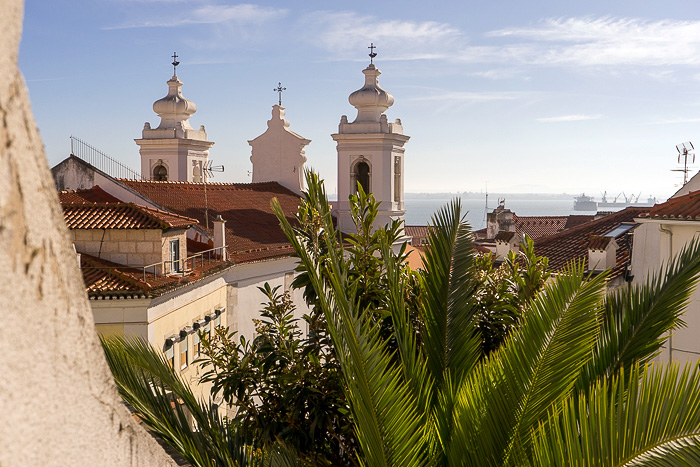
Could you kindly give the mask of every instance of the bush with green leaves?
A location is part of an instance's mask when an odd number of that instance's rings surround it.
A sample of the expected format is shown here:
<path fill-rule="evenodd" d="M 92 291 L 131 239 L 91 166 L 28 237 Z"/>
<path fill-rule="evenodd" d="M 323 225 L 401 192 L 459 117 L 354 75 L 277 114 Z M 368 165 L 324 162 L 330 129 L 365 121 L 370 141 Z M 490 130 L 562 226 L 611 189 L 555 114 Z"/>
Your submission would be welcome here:
<path fill-rule="evenodd" d="M 372 231 L 372 257 L 380 271 L 369 288 L 362 281 L 370 276 L 357 274 L 335 225 L 321 182 L 314 174 L 307 174 L 307 190 L 297 226 L 289 223 L 278 203 L 272 206 L 301 263 L 310 300 L 330 352 L 322 355 L 335 360 L 357 450 L 347 462 L 364 466 L 621 466 L 625 465 L 682 466 L 700 465 L 700 374 L 695 366 L 679 369 L 677 365 L 648 365 L 660 351 L 667 332 L 683 324 L 681 318 L 700 271 L 700 242 L 691 243 L 659 273 L 641 285 L 627 285 L 610 292 L 606 288 L 606 274 L 589 277 L 580 263 L 574 263 L 541 286 L 537 270 L 527 280 L 539 286 L 517 288 L 523 308 L 499 345 L 484 358 L 477 293 L 480 285 L 469 228 L 463 221 L 458 200 L 437 212 L 433 218 L 421 275 L 406 274 L 403 249 L 397 246 L 391 228 Z M 209 429 L 206 404 L 193 417 L 204 424 L 202 433 L 169 428 L 178 422 L 152 407 L 152 388 L 166 387 L 174 393 L 185 390 L 173 382 L 168 366 L 137 369 L 147 376 L 132 379 L 130 362 L 142 358 L 111 344 L 105 347 L 121 393 L 153 429 L 180 451 L 198 450 L 189 457 L 195 465 L 209 465 L 222 449 L 207 451 L 217 429 Z M 274 366 L 297 365 L 285 359 L 304 347 L 286 343 L 300 341 L 283 300 L 269 288 L 268 300 L 279 310 L 269 310 L 263 326 L 270 345 L 257 352 L 238 352 L 257 360 L 255 372 L 268 361 L 272 381 L 263 383 L 267 388 L 286 387 Z M 226 423 L 221 439 L 242 439 L 249 445 L 279 450 L 281 435 L 271 447 L 240 418 Z M 314 463 L 307 454 L 287 446 L 303 463 Z M 186 399 L 187 410 L 197 411 L 196 404 Z M 227 465 L 219 456 L 215 465 Z M 378 292 L 365 295 L 365 288 Z"/>

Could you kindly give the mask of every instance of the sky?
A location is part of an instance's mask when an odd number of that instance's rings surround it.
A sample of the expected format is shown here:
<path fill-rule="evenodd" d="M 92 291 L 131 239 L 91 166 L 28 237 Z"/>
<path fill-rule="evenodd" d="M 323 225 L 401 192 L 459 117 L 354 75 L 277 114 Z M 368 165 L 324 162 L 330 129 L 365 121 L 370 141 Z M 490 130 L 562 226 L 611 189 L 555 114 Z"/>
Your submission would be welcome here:
<path fill-rule="evenodd" d="M 171 55 L 177 51 L 184 96 L 196 103 L 198 111 L 189 121 L 195 129 L 204 124 L 214 145 L 209 154 L 215 165 L 223 164 L 226 172 L 215 175 L 214 181 L 250 182 L 250 147 L 247 142 L 264 132 L 278 95 L 273 90 L 280 81 L 287 89 L 281 98 L 292 130 L 313 142 L 306 149 L 307 163 L 322 175 L 331 194 L 336 186 L 336 150 L 332 137 L 343 114 L 354 120 L 356 112 L 346 98 L 363 85 L 370 43 L 377 45 L 375 63 L 382 72 L 379 84 L 394 96 L 395 104 L 386 112 L 390 122 L 399 117 L 410 140 L 406 145 L 405 192 L 419 192 L 586 193 L 591 195 L 629 193 L 668 198 L 682 182 L 675 145 L 688 141 L 700 144 L 700 5 L 695 0 L 655 2 L 623 1 L 416 1 L 299 1 L 244 3 L 210 0 L 27 0 L 19 60 L 51 167 L 69 155 L 71 134 L 134 168 L 140 168 L 138 147 L 133 140 L 140 137 L 144 122 L 159 123 L 151 104 L 168 93 L 166 82 L 172 75 Z"/>

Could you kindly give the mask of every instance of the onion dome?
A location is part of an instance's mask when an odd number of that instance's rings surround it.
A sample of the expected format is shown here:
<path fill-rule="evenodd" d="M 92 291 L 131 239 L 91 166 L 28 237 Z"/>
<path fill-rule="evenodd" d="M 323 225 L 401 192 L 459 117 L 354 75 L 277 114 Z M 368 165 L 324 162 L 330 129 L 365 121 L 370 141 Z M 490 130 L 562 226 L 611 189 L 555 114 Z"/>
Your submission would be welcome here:
<path fill-rule="evenodd" d="M 363 72 L 365 76 L 365 85 L 360 89 L 352 93 L 349 97 L 349 101 L 359 112 L 354 122 L 379 122 L 381 116 L 394 102 L 393 96 L 379 86 L 378 82 L 378 78 L 381 72 L 374 64 L 370 64 Z"/>
<path fill-rule="evenodd" d="M 179 122 L 183 128 L 191 129 L 188 119 L 196 112 L 197 108 L 195 103 L 183 97 L 181 90 L 183 83 L 174 75 L 167 83 L 169 88 L 167 96 L 155 101 L 153 105 L 153 110 L 158 114 L 161 119 L 158 129 L 171 128 L 175 128 Z"/>

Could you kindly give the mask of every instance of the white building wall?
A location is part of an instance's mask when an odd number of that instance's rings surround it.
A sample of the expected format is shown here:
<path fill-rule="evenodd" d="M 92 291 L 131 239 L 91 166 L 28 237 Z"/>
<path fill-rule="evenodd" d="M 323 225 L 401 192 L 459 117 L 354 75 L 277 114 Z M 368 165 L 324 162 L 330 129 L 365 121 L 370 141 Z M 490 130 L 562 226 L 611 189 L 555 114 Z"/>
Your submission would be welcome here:
<path fill-rule="evenodd" d="M 644 283 L 653 275 L 657 274 L 660 269 L 668 264 L 670 258 L 674 257 L 695 237 L 700 235 L 700 222 L 692 221 L 656 220 L 640 219 L 641 225 L 635 229 L 632 257 L 632 271 L 634 283 Z M 683 363 L 689 361 L 696 362 L 700 357 L 700 340 L 698 336 L 700 329 L 700 290 L 696 289 L 683 317 L 687 327 L 676 330 L 670 335 L 663 352 L 656 360 L 661 361 L 677 360 Z"/>

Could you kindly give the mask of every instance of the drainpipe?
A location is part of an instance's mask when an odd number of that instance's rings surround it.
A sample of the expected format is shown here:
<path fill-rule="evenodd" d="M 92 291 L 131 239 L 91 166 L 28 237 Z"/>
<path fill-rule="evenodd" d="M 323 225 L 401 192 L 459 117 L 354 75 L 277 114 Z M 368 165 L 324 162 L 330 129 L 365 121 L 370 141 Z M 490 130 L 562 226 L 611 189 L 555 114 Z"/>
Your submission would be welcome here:
<path fill-rule="evenodd" d="M 668 240 L 669 238 L 668 244 L 669 248 L 668 257 L 668 262 L 672 261 L 673 253 L 672 244 L 673 238 L 673 234 L 671 230 L 663 227 L 663 224 L 659 224 L 659 230 L 664 233 L 668 234 Z M 673 361 L 672 360 L 673 348 L 673 334 L 672 330 L 669 334 L 669 362 Z"/>

